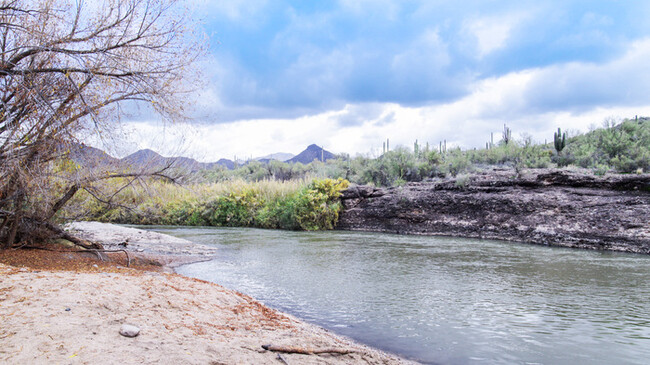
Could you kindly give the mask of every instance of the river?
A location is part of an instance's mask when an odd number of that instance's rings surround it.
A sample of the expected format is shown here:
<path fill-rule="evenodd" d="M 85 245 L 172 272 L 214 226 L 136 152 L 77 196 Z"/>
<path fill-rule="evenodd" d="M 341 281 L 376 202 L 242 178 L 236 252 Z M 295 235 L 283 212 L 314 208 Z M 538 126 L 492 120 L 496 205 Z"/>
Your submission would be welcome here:
<path fill-rule="evenodd" d="M 247 294 L 268 305 L 361 342 L 423 363 L 444 364 L 520 363 L 529 364 L 647 364 L 650 358 L 650 257 L 630 254 L 587 251 L 484 240 L 333 231 L 309 233 L 252 229 L 157 227 L 153 230 L 201 243 L 217 245 L 220 251 L 216 260 L 182 266 L 177 271 L 181 274 L 215 282 Z"/>

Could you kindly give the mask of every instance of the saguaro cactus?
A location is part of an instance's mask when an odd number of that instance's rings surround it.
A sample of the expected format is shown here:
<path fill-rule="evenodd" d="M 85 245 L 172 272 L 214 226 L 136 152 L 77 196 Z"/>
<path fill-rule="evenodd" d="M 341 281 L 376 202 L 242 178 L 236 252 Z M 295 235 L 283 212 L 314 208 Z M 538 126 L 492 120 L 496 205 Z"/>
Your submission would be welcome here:
<path fill-rule="evenodd" d="M 558 130 L 554 135 L 554 143 L 555 149 L 559 155 L 566 145 L 566 132 L 562 133 L 560 128 L 558 128 Z"/>
<path fill-rule="evenodd" d="M 507 127 L 505 123 L 504 126 L 504 127 L 502 139 L 505 145 L 508 145 L 511 140 L 512 142 L 512 137 L 510 128 Z"/>

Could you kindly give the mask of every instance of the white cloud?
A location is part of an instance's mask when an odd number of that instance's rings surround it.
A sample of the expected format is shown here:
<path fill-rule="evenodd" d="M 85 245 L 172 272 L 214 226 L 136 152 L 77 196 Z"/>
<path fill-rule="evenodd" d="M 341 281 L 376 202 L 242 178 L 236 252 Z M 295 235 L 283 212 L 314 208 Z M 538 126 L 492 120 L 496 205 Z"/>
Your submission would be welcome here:
<path fill-rule="evenodd" d="M 451 59 L 448 52 L 447 46 L 444 41 L 440 38 L 438 31 L 434 29 L 427 29 L 407 47 L 405 51 L 395 55 L 392 62 L 392 71 L 397 73 L 398 79 L 412 74 L 413 69 L 424 70 L 429 70 L 434 73 L 438 73 L 440 69 L 444 68 L 450 64 Z M 419 78 L 424 75 L 418 75 Z"/>
<path fill-rule="evenodd" d="M 620 57 L 604 64 L 577 62 L 551 66 L 543 69 L 536 70 L 532 79 L 521 91 L 526 99 L 529 106 L 535 110 L 562 109 L 572 110 L 579 109 L 590 109 L 596 106 L 611 107 L 622 105 L 642 105 L 648 102 L 647 96 L 650 92 L 650 65 L 647 60 L 650 59 L 650 38 L 630 43 L 628 50 Z"/>
<path fill-rule="evenodd" d="M 421 107 L 407 107 L 392 103 L 356 103 L 318 114 L 295 118 L 257 119 L 220 124 L 203 124 L 188 126 L 167 127 L 166 133 L 152 123 L 133 123 L 129 126 L 135 130 L 133 148 L 150 148 L 169 155 L 175 150 L 204 161 L 215 161 L 223 157 L 254 157 L 276 152 L 298 153 L 309 144 L 316 143 L 334 152 L 360 153 L 379 152 L 384 139 L 389 138 L 392 146 L 400 145 L 411 146 L 416 139 L 422 144 L 427 142 L 436 146 L 440 140 L 447 140 L 449 145 L 457 145 L 466 148 L 484 146 L 492 131 L 498 141 L 504 123 L 508 124 L 515 134 L 527 133 L 540 142 L 551 138 L 557 128 L 587 131 L 590 125 L 599 125 L 607 116 L 632 117 L 636 115 L 650 116 L 650 66 L 646 63 L 650 56 L 650 38 L 632 43 L 621 57 L 605 64 L 571 63 L 510 73 L 503 76 L 485 79 L 474 83 L 468 95 L 456 101 Z M 164 146 L 172 152 L 161 151 L 159 146 Z"/>
<path fill-rule="evenodd" d="M 507 47 L 508 42 L 512 34 L 521 23 L 531 16 L 528 13 L 518 12 L 500 16 L 485 17 L 466 21 L 464 25 L 464 31 L 473 37 L 476 43 L 477 58 L 480 59 L 494 52 Z"/>

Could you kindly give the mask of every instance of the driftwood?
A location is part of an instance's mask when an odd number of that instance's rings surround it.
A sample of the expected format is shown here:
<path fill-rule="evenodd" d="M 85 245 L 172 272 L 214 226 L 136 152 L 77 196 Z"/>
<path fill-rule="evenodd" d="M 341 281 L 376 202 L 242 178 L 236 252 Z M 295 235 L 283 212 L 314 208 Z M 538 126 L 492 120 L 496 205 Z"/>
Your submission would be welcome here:
<path fill-rule="evenodd" d="M 44 226 L 61 237 L 62 238 L 67 240 L 73 243 L 78 246 L 82 247 L 86 249 L 91 250 L 103 251 L 104 249 L 102 245 L 98 243 L 93 242 L 89 242 L 78 238 L 70 234 L 59 227 L 55 225 L 45 221 Z"/>
<path fill-rule="evenodd" d="M 269 345 L 262 345 L 263 349 L 268 351 L 293 354 L 317 355 L 320 354 L 339 354 L 343 355 L 347 354 L 356 353 L 357 351 L 352 350 L 332 348 L 314 349 L 295 347 L 279 346 Z"/>
<path fill-rule="evenodd" d="M 8 225 L 9 220 L 13 221 L 20 220 L 23 229 L 29 229 L 31 232 L 41 230 L 43 238 L 62 238 L 67 240 L 78 246 L 88 250 L 93 250 L 100 251 L 104 249 L 101 244 L 87 241 L 76 237 L 67 232 L 57 225 L 45 220 L 34 217 L 25 216 L 21 214 L 5 210 L 0 210 L 0 218 L 4 218 L 0 227 L 3 228 Z M 6 243 L 4 248 L 8 248 L 14 244 L 15 235 L 11 234 Z M 18 224 L 12 224 L 11 227 L 18 227 Z"/>

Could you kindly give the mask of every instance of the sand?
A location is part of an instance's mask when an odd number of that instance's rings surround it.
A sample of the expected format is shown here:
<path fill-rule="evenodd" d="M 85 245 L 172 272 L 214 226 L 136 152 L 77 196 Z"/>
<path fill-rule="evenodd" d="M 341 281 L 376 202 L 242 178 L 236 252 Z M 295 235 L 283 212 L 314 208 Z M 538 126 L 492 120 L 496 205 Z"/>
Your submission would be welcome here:
<path fill-rule="evenodd" d="M 114 262 L 101 262 L 87 256 L 81 259 L 66 253 L 55 254 L 35 252 L 30 255 L 51 255 L 22 259 L 36 264 L 21 268 L 20 260 L 8 254 L 0 258 L 0 288 L 0 363 L 41 364 L 355 364 L 402 364 L 408 362 L 397 357 L 358 344 L 265 306 L 247 296 L 211 283 L 170 273 L 128 268 Z M 332 350 L 349 354 L 328 353 L 296 354 L 263 350 L 261 346 L 268 345 L 309 351 Z M 140 335 L 131 339 L 119 334 L 122 324 L 131 324 L 141 328 Z"/>

